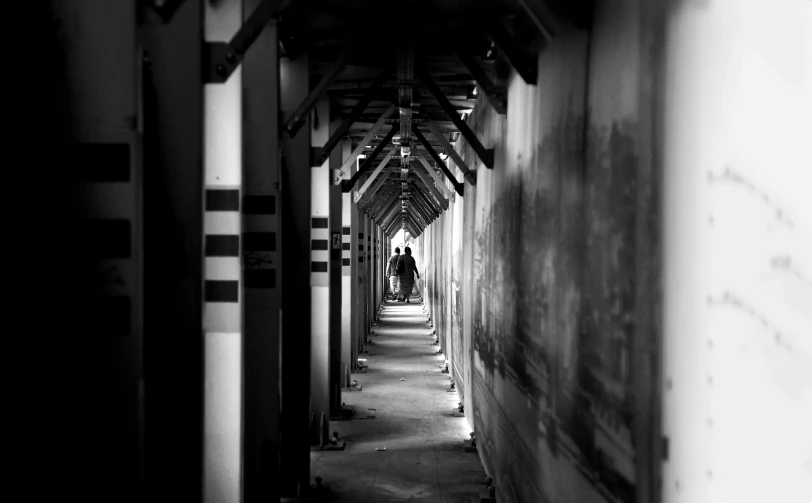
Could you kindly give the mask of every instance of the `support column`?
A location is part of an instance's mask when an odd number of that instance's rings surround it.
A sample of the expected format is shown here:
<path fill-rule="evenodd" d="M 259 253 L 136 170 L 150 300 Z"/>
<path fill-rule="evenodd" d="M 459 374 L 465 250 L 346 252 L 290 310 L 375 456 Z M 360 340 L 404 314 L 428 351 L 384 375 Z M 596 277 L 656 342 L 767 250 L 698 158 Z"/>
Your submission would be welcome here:
<path fill-rule="evenodd" d="M 329 343 L 330 347 L 329 358 L 329 387 L 330 411 L 331 415 L 338 414 L 341 408 L 341 390 L 342 370 L 341 361 L 342 339 L 342 303 L 343 295 L 342 238 L 343 216 L 342 211 L 343 193 L 340 185 L 333 184 L 331 169 L 340 169 L 342 158 L 342 145 L 337 145 L 331 153 L 329 160 L 327 180 L 329 195 L 329 203 L 331 238 L 330 265 L 330 329 Z M 330 121 L 330 135 L 341 125 L 341 119 L 337 118 Z"/>
<path fill-rule="evenodd" d="M 204 163 L 205 203 L 204 236 L 205 277 L 203 320 L 204 339 L 204 429 L 203 502 L 226 502 L 239 503 L 242 498 L 242 300 L 241 292 L 239 248 L 240 230 L 240 196 L 242 181 L 242 164 L 241 71 L 237 70 L 225 83 L 204 85 Z M 204 37 L 207 42 L 222 42 L 230 40 L 242 24 L 242 0 L 225 0 L 216 4 L 204 2 Z"/>
<path fill-rule="evenodd" d="M 243 89 L 243 141 L 242 266 L 244 286 L 244 426 L 244 497 L 246 502 L 279 501 L 279 344 L 280 302 L 277 277 L 279 260 L 278 243 L 279 219 L 277 209 L 279 197 L 279 69 L 277 27 L 275 20 L 267 25 L 245 56 L 242 65 Z M 244 19 L 248 18 L 262 0 L 244 0 Z"/>
<path fill-rule="evenodd" d="M 38 478 L 48 482 L 28 489 L 28 499 L 49 500 L 40 493 L 94 472 L 99 477 L 81 492 L 85 501 L 103 501 L 123 486 L 117 500 L 128 503 L 142 500 L 144 386 L 142 312 L 144 259 L 143 248 L 140 81 L 142 58 L 137 45 L 139 39 L 138 12 L 134 2 L 103 3 L 98 0 L 85 2 L 47 2 L 34 17 L 48 21 L 42 33 L 29 25 L 27 34 L 39 42 L 26 58 L 47 74 L 32 76 L 27 69 L 17 67 L 24 78 L 24 98 L 11 91 L 25 110 L 32 118 L 29 129 L 12 118 L 16 130 L 30 136 L 36 152 L 12 140 L 16 151 L 24 152 L 27 169 L 13 169 L 7 161 L 4 182 L 9 192 L 29 191 L 27 201 L 13 204 L 22 210 L 9 214 L 4 223 L 5 287 L 13 304 L 5 304 L 4 323 L 9 340 L 25 339 L 35 344 L 29 349 L 7 348 L 15 364 L 34 367 L 25 380 L 24 391 L 31 389 L 31 404 L 12 404 L 13 416 L 25 414 L 24 424 L 36 433 L 25 438 L 27 454 L 40 459 L 45 452 L 70 452 L 72 463 L 38 466 Z M 42 435 L 56 424 L 68 435 Z M 44 414 L 35 409 L 41 404 L 48 407 Z"/>
<path fill-rule="evenodd" d="M 384 260 L 384 237 L 383 232 L 380 226 L 376 223 L 377 251 L 377 265 L 376 284 L 378 285 L 376 299 L 376 303 L 379 309 L 383 302 L 385 289 L 384 286 L 384 279 L 385 273 L 383 264 Z"/>
<path fill-rule="evenodd" d="M 350 193 L 342 193 L 342 250 L 341 285 L 342 291 L 341 314 L 341 388 L 349 387 L 348 373 L 352 366 L 352 337 L 353 331 L 352 327 L 354 314 L 353 303 L 353 259 L 352 246 L 354 242 L 352 238 L 352 215 L 353 205 Z M 342 164 L 346 161 L 352 147 L 350 140 L 343 140 L 341 146 L 341 154 Z M 354 175 L 354 169 L 351 169 L 350 176 Z M 350 165 L 354 167 L 355 163 Z"/>
<path fill-rule="evenodd" d="M 351 269 L 352 325 L 350 367 L 352 371 L 358 370 L 357 361 L 360 350 L 359 341 L 363 333 L 363 318 L 364 314 L 363 303 L 363 276 L 364 258 L 363 241 L 364 237 L 362 213 L 355 203 L 352 203 L 353 192 L 350 192 L 350 203 Z M 359 165 L 359 160 L 354 163 L 353 173 L 357 172 Z"/>
<path fill-rule="evenodd" d="M 370 237 L 372 259 L 370 266 L 371 282 L 370 280 L 371 296 L 372 322 L 378 318 L 378 302 L 377 295 L 379 284 L 377 270 L 378 272 L 378 253 L 377 249 L 378 245 L 378 238 L 377 225 L 370 216 Z"/>
<path fill-rule="evenodd" d="M 329 397 L 330 351 L 330 197 L 331 183 L 328 160 L 320 165 L 311 167 L 311 272 L 310 276 L 311 294 L 311 365 L 310 369 L 311 377 L 310 386 L 311 412 L 317 425 L 311 444 L 328 441 L 326 438 L 319 439 L 318 433 L 324 417 L 329 419 L 330 405 Z M 312 127 L 311 146 L 322 146 L 329 138 L 329 99 L 324 95 L 317 102 L 312 113 Z"/>
<path fill-rule="evenodd" d="M 366 263 L 365 266 L 366 275 L 365 288 L 365 296 L 366 314 L 365 318 L 367 326 L 362 344 L 366 339 L 366 335 L 370 333 L 375 316 L 374 305 L 374 263 L 373 244 L 372 244 L 374 225 L 371 218 L 366 213 L 364 214 L 365 228 Z"/>
<path fill-rule="evenodd" d="M 281 468 L 280 479 L 282 497 L 298 497 L 302 489 L 309 487 L 309 441 L 310 409 L 309 400 L 310 378 L 310 308 L 311 298 L 310 285 L 311 263 L 310 251 L 311 231 L 311 215 L 310 116 L 294 137 L 284 136 L 281 145 L 283 151 L 281 167 L 281 232 L 285 239 L 280 240 L 282 260 L 281 274 L 282 304 L 281 424 L 280 447 Z M 309 92 L 309 68 L 307 56 L 303 55 L 291 61 L 288 57 L 280 58 L 280 89 L 283 120 L 289 118 Z"/>
<path fill-rule="evenodd" d="M 204 191 L 202 155 L 203 151 L 203 93 L 200 47 L 203 11 L 200 0 L 186 1 L 173 16 L 171 23 L 165 23 L 148 8 L 140 33 L 145 52 L 143 108 L 144 148 L 144 279 L 145 456 L 147 489 L 142 501 L 202 501 L 203 428 L 203 341 L 202 332 L 203 263 Z M 109 70 L 104 60 L 95 59 L 96 64 L 88 67 Z M 72 430 L 72 436 L 82 438 L 81 430 Z M 94 501 L 89 495 L 83 493 L 83 500 Z M 105 474 L 96 472 L 99 479 L 104 479 Z"/>

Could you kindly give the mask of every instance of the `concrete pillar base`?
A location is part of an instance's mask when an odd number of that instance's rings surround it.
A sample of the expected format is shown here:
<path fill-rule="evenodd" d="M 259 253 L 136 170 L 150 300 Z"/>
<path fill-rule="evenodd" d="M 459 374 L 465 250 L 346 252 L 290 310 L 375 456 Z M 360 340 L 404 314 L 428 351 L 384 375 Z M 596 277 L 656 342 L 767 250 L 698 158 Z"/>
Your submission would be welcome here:
<path fill-rule="evenodd" d="M 342 451 L 345 449 L 346 443 L 345 441 L 341 441 L 334 444 L 328 444 L 321 446 L 311 446 L 310 451 Z"/>

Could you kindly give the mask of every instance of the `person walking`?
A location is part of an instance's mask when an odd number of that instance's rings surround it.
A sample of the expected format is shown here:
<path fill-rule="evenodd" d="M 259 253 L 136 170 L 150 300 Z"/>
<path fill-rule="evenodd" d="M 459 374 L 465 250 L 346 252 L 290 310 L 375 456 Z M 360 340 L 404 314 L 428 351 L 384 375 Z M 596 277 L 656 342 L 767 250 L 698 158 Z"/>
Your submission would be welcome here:
<path fill-rule="evenodd" d="M 401 301 L 405 300 L 408 303 L 410 303 L 410 297 L 414 288 L 415 276 L 419 279 L 419 274 L 417 271 L 416 263 L 414 259 L 411 255 L 411 251 L 410 247 L 405 247 L 405 254 L 401 256 L 398 269 L 400 288 Z"/>
<path fill-rule="evenodd" d="M 390 288 L 392 296 L 392 300 L 396 300 L 397 298 L 399 287 L 399 278 L 397 270 L 397 265 L 400 258 L 400 248 L 396 247 L 393 254 L 390 258 L 388 263 L 387 272 Z"/>

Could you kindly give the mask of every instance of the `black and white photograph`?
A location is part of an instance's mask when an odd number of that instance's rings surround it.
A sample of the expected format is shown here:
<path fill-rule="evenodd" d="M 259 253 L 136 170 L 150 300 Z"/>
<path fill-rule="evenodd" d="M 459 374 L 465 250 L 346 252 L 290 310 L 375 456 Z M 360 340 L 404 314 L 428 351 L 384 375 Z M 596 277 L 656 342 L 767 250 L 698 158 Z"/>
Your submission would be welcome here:
<path fill-rule="evenodd" d="M 25 4 L 31 13 L 5 17 L 15 34 L 6 52 L 7 108 L 6 177 L 5 260 L 6 338 L 31 347 L 4 352 L 22 401 L 7 406 L 6 415 L 22 424 L 6 429 L 22 456 L 7 452 L 6 461 L 32 481 L 10 476 L 9 501 L 108 503 L 812 503 L 812 0 L 49 0 Z"/>

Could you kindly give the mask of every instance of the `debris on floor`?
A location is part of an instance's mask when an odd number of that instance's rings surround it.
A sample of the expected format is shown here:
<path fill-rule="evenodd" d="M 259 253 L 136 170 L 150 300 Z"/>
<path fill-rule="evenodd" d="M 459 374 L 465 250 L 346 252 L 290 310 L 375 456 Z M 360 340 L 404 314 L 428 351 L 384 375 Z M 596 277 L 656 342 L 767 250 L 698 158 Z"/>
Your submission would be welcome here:
<path fill-rule="evenodd" d="M 489 484 L 485 490 L 480 490 L 480 503 L 496 503 L 495 491 L 495 487 Z"/>
<path fill-rule="evenodd" d="M 475 433 L 471 431 L 470 436 L 470 440 L 465 440 L 463 441 L 464 449 L 466 452 L 477 452 L 476 439 Z"/>
<path fill-rule="evenodd" d="M 331 414 L 330 420 L 347 420 L 352 418 L 356 415 L 355 406 L 348 406 L 344 403 L 342 403 L 338 411 L 335 411 L 335 413 Z"/>
<path fill-rule="evenodd" d="M 357 380 L 353 380 L 350 385 L 350 386 L 346 388 L 342 388 L 342 391 L 362 391 L 362 385 L 359 384 Z"/>

